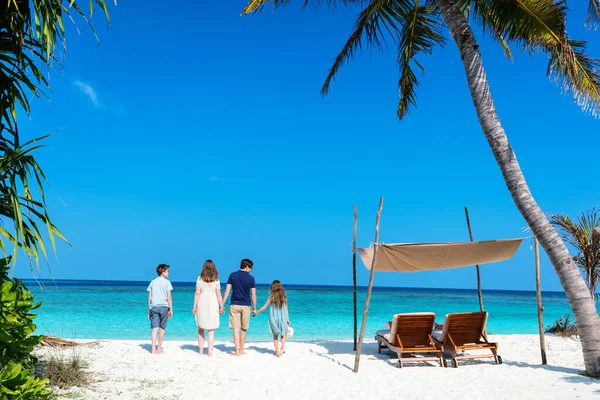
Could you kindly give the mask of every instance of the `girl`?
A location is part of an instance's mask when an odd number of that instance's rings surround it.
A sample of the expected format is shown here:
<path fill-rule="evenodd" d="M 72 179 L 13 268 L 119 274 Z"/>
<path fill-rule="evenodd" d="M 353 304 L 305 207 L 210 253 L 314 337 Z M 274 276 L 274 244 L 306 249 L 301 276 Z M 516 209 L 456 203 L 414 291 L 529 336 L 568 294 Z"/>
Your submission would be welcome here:
<path fill-rule="evenodd" d="M 224 311 L 223 301 L 220 290 L 220 284 L 216 267 L 212 260 L 206 260 L 203 265 L 200 275 L 197 280 L 193 308 L 192 313 L 195 317 L 198 328 L 198 334 L 199 354 L 202 355 L 204 346 L 204 331 L 208 329 L 208 356 L 212 356 L 214 340 L 214 329 L 218 329 L 220 322 L 220 316 Z"/>
<path fill-rule="evenodd" d="M 268 321 L 269 328 L 273 336 L 273 340 L 276 356 L 279 357 L 284 353 L 288 326 L 290 324 L 289 320 L 287 299 L 285 290 L 280 281 L 274 280 L 270 287 L 270 292 L 268 300 L 266 302 L 254 315 L 258 315 L 262 312 L 271 304 Z M 279 338 L 281 338 L 281 347 L 279 347 Z"/>

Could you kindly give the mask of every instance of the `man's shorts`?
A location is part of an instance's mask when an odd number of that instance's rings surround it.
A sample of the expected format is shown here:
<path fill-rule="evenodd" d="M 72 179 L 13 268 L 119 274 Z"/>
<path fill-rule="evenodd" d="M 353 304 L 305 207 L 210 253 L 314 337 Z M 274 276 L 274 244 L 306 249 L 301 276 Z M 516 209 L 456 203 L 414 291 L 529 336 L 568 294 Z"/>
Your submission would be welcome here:
<path fill-rule="evenodd" d="M 159 306 L 155 307 L 151 307 L 150 311 L 151 329 L 159 328 L 166 329 L 167 320 L 168 320 L 169 307 L 165 306 Z"/>
<path fill-rule="evenodd" d="M 230 305 L 229 314 L 229 328 L 247 330 L 249 326 L 250 314 L 250 306 Z"/>

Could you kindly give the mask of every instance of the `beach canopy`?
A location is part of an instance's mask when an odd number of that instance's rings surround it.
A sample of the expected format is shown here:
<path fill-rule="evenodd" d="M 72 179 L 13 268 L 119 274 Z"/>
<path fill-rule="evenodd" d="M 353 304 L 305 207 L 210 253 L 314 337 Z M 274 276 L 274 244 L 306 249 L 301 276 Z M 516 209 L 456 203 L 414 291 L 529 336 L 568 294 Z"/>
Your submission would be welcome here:
<path fill-rule="evenodd" d="M 507 260 L 513 256 L 524 239 L 518 238 L 516 239 L 496 240 L 469 242 L 423 243 L 391 244 L 380 244 L 377 253 L 375 271 L 390 272 L 416 272 L 449 269 L 497 262 Z M 358 252 L 367 269 L 371 270 L 374 248 L 357 248 Z"/>

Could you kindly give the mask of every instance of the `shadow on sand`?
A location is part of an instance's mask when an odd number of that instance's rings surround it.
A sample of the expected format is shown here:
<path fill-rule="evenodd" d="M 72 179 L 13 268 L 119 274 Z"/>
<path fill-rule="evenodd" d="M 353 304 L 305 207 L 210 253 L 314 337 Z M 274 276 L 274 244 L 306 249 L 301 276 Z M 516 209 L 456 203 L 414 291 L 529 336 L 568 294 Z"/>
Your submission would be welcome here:
<path fill-rule="evenodd" d="M 262 354 L 267 354 L 275 356 L 275 351 L 276 350 L 263 347 L 252 346 L 248 346 L 247 348 L 248 350 L 252 350 Z"/>
<path fill-rule="evenodd" d="M 216 349 L 220 351 L 225 353 L 229 353 L 233 354 L 235 351 L 235 347 L 233 346 L 228 346 L 224 344 L 215 344 L 213 349 Z M 180 345 L 181 351 L 198 353 L 199 351 L 199 347 L 198 345 L 186 344 Z M 208 350 L 207 351 L 207 347 L 204 348 L 204 353 L 206 354 Z"/>
<path fill-rule="evenodd" d="M 333 355 L 355 355 L 353 348 L 353 342 L 321 341 L 312 342 L 325 349 L 327 352 L 322 352 L 311 350 L 311 353 L 330 360 L 347 369 L 353 370 L 354 364 L 350 365 L 342 363 L 335 359 Z M 398 357 L 396 353 L 387 349 L 383 349 L 380 355 L 377 349 L 377 343 L 363 343 L 361 353 L 361 357 L 372 357 L 386 363 L 392 368 L 397 368 Z M 423 362 L 418 360 L 420 356 L 407 355 L 403 357 L 403 367 L 418 368 L 441 367 L 438 362 L 434 361 Z M 489 364 L 490 360 L 461 360 L 459 365 L 463 366 Z M 444 354 L 445 358 L 450 358 L 449 354 Z"/>
<path fill-rule="evenodd" d="M 143 344 L 139 344 L 138 346 L 144 350 L 145 350 L 150 353 L 152 352 L 152 349 L 151 344 L 147 343 Z"/>

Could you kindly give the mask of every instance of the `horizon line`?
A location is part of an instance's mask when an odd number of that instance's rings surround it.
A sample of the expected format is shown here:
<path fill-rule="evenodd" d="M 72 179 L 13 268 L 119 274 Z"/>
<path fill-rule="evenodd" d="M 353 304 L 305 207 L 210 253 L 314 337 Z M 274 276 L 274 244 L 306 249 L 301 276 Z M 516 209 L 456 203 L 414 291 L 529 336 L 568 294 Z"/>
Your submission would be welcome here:
<path fill-rule="evenodd" d="M 149 283 L 145 280 L 118 280 L 96 279 L 68 279 L 62 278 L 58 279 L 50 278 L 37 279 L 31 278 L 16 278 L 24 281 L 39 282 L 101 282 L 106 283 L 110 282 L 127 283 L 144 284 Z M 460 288 L 434 287 L 413 287 L 391 286 L 375 286 L 374 284 L 373 288 L 382 289 L 425 290 L 442 290 L 465 291 L 475 291 L 478 289 Z M 285 287 L 308 287 L 331 288 L 347 288 L 352 289 L 353 285 L 318 284 L 303 284 L 286 284 Z M 511 292 L 528 292 L 535 293 L 535 290 L 503 289 L 481 289 L 484 291 Z M 191 281 L 170 281 L 174 284 L 179 284 L 192 286 L 195 283 Z M 542 290 L 542 293 L 560 293 L 565 294 L 564 291 L 548 290 Z M 368 286 L 358 285 L 357 284 L 356 289 L 368 289 Z M 256 283 L 257 285 L 270 287 L 270 283 Z"/>

